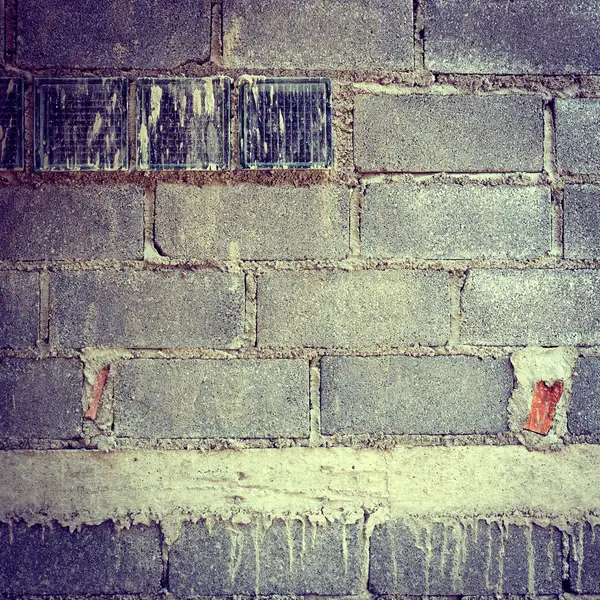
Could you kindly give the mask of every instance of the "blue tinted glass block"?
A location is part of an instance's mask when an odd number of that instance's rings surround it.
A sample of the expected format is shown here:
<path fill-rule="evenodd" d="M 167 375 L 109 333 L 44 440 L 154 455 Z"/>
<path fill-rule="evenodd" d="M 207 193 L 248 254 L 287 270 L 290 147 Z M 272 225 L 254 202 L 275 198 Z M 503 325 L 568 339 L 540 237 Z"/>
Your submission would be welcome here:
<path fill-rule="evenodd" d="M 13 169 L 22 169 L 24 165 L 23 140 L 23 80 L 18 78 L 0 78 L 0 169 L 6 170 Z"/>
<path fill-rule="evenodd" d="M 95 79 L 41 79 L 35 81 L 35 170 L 104 170 L 111 171 L 128 169 L 127 104 L 127 80 L 119 78 Z"/>
<path fill-rule="evenodd" d="M 230 95 L 231 79 L 224 77 L 205 78 L 143 79 L 137 82 L 138 113 L 137 118 L 137 168 L 143 170 L 200 170 L 227 169 L 230 164 Z"/>
<path fill-rule="evenodd" d="M 329 168 L 333 162 L 331 99 L 331 84 L 328 78 L 259 78 L 247 77 L 240 86 L 240 161 L 242 168 Z"/>

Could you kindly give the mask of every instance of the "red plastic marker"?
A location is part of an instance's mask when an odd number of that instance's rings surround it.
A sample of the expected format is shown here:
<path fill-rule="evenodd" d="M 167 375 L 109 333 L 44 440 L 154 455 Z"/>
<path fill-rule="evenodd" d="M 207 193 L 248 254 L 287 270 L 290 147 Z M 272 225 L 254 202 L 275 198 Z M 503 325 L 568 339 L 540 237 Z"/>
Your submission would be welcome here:
<path fill-rule="evenodd" d="M 535 386 L 529 417 L 524 429 L 543 435 L 547 434 L 552 426 L 557 404 L 563 392 L 563 382 L 559 380 L 549 387 L 544 381 L 538 381 Z"/>
<path fill-rule="evenodd" d="M 105 365 L 98 373 L 94 382 L 89 403 L 88 408 L 83 417 L 90 420 L 95 420 L 99 409 L 100 402 L 109 371 L 110 367 Z"/>

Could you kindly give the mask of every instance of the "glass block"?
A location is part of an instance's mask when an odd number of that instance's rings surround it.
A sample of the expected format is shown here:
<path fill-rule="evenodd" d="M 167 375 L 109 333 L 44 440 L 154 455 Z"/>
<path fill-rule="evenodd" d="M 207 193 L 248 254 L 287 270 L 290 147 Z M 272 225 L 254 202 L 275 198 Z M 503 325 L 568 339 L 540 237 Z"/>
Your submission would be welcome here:
<path fill-rule="evenodd" d="M 0 169 L 6 170 L 13 169 L 22 169 L 24 165 L 23 122 L 23 80 L 18 78 L 0 78 Z"/>
<path fill-rule="evenodd" d="M 331 84 L 328 78 L 259 78 L 247 77 L 240 86 L 240 161 L 242 168 L 327 168 L 333 164 L 333 155 L 331 103 Z"/>
<path fill-rule="evenodd" d="M 44 171 L 51 170 L 105 170 L 110 171 L 127 169 L 128 161 L 127 108 L 127 80 L 121 78 L 89 79 L 41 79 L 35 81 L 35 169 Z"/>
<path fill-rule="evenodd" d="M 137 83 L 138 110 L 137 121 L 137 168 L 143 170 L 212 170 L 229 168 L 230 162 L 230 96 L 231 80 L 225 77 L 204 78 L 142 79 Z"/>

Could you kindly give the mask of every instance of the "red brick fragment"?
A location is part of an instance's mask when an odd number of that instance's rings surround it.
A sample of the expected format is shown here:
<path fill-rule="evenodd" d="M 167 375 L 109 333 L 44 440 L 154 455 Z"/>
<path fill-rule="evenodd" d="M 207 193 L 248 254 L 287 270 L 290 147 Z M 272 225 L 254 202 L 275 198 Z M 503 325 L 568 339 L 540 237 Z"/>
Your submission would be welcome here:
<path fill-rule="evenodd" d="M 528 430 L 545 436 L 551 428 L 556 411 L 556 407 L 563 391 L 563 382 L 560 380 L 549 386 L 543 381 L 538 381 L 535 386 L 529 417 L 524 429 Z"/>
<path fill-rule="evenodd" d="M 95 420 L 99 409 L 100 402 L 110 367 L 107 365 L 99 371 L 94 382 L 89 403 L 88 408 L 83 417 L 90 420 Z"/>

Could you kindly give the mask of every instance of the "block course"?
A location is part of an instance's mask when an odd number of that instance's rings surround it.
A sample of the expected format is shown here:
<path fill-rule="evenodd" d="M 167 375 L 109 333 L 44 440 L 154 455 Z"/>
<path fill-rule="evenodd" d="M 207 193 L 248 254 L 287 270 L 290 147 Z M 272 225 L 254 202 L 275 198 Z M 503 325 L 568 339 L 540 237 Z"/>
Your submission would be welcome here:
<path fill-rule="evenodd" d="M 533 188 L 500 186 L 454 185 L 374 184 L 367 187 L 362 215 L 361 230 L 362 251 L 365 255 L 374 257 L 471 259 L 476 258 L 500 259 L 504 258 L 521 259 L 539 256 L 550 251 L 550 191 L 545 188 Z"/>
<path fill-rule="evenodd" d="M 260 523 L 233 526 L 218 522 L 209 529 L 204 522 L 184 525 L 182 533 L 169 554 L 169 581 L 172 592 L 189 596 L 215 594 L 223 595 L 286 594 L 350 595 L 360 592 L 361 565 L 364 543 L 361 524 L 313 523 L 307 520 L 297 519 L 286 522 L 276 519 L 267 525 Z"/>
<path fill-rule="evenodd" d="M 82 435 L 82 413 L 83 377 L 82 364 L 76 360 L 53 358 L 39 361 L 7 358 L 0 360 L 0 437 L 67 439 L 73 439 Z"/>
<path fill-rule="evenodd" d="M 348 252 L 348 218 L 349 190 L 340 186 L 315 186 L 306 188 L 287 186 L 268 187 L 242 184 L 232 187 L 209 186 L 200 188 L 180 185 L 160 184 L 157 191 L 156 230 L 157 243 L 165 255 L 182 259 L 230 259 L 269 260 L 342 259 Z"/>
<path fill-rule="evenodd" d="M 441 272 L 389 271 L 359 271 L 353 272 L 319 271 L 273 272 L 261 277 L 258 284 L 258 342 L 260 346 L 354 347 L 369 346 L 393 346 L 416 343 L 436 345 L 446 343 L 450 334 L 450 303 L 448 274 Z"/>
<path fill-rule="evenodd" d="M 495 360 L 461 356 L 447 357 L 425 357 L 417 358 L 398 356 L 376 357 L 326 357 L 321 360 L 321 392 L 322 432 L 326 434 L 345 433 L 438 434 L 500 433 L 507 430 L 507 403 L 512 387 L 512 375 L 507 358 Z"/>
<path fill-rule="evenodd" d="M 140 360 L 130 360 L 116 367 L 115 400 L 118 405 L 115 422 L 115 432 L 117 436 L 140 438 L 218 437 L 233 438 L 308 437 L 309 429 L 309 387 L 308 362 L 300 360 Z"/>
<path fill-rule="evenodd" d="M 187 347 L 208 346 L 228 348 L 238 346 L 243 332 L 243 283 L 240 277 L 215 271 L 107 271 L 59 272 L 51 275 L 50 290 L 51 340 L 58 348 L 81 348 L 87 346 L 163 347 Z"/>
<path fill-rule="evenodd" d="M 547 74 L 596 73 L 600 70 L 600 54 L 596 42 L 600 29 L 600 15 L 593 3 L 579 2 L 564 3 L 560 0 L 526 0 L 504 3 L 493 0 L 473 0 L 466 8 L 462 0 L 427 0 L 425 13 L 425 45 L 426 66 L 436 72 L 451 73 L 483 73 L 506 74 L 541 73 Z"/>
<path fill-rule="evenodd" d="M 472 519 L 466 523 L 452 522 L 448 524 L 406 519 L 376 526 L 371 539 L 371 566 L 369 578 L 369 591 L 380 595 L 402 594 L 446 595 L 541 594 L 558 594 L 562 592 L 562 535 L 556 528 L 533 525 L 522 526 Z"/>
<path fill-rule="evenodd" d="M 123 594 L 157 593 L 161 589 L 162 559 L 160 549 L 160 533 L 157 526 L 133 526 L 129 529 L 118 530 L 112 523 L 106 522 L 98 526 L 83 526 L 80 531 L 72 533 L 66 528 L 55 525 L 49 527 L 37 525 L 29 527 L 23 522 L 0 524 L 0 588 L 3 593 L 19 595 L 24 594 L 56 595 Z"/>
<path fill-rule="evenodd" d="M 593 345 L 600 341 L 600 333 L 596 325 L 599 315 L 596 300 L 600 287 L 600 278 L 595 270 L 493 270 L 473 269 L 467 279 L 463 294 L 461 339 L 464 343 L 487 345 L 542 345 L 546 346 Z"/>
<path fill-rule="evenodd" d="M 0 260 L 38 260 L 143 259 L 143 219 L 144 191 L 134 186 L 105 186 L 91 185 L 86 187 L 68 186 L 44 186 L 36 189 L 18 186 L 0 187 L 0 236 L 3 242 L 0 248 Z"/>
<path fill-rule="evenodd" d="M 369 172 L 435 172 L 439 171 L 462 172 L 501 172 L 520 171 L 539 172 L 542 167 L 542 148 L 543 128 L 541 99 L 535 97 L 515 95 L 509 96 L 442 95 L 421 94 L 406 96 L 378 96 L 360 95 L 355 99 L 354 122 L 355 163 L 359 170 Z"/>

